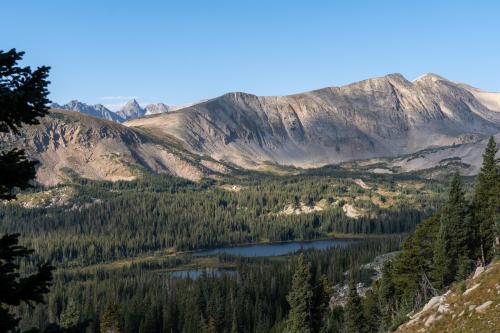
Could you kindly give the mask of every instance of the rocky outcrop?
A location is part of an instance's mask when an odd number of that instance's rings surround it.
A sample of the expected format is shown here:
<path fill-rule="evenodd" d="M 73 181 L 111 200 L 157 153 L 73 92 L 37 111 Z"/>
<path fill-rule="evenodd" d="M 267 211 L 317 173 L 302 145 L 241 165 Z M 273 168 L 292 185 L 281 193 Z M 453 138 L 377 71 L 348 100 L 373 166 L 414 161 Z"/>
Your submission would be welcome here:
<path fill-rule="evenodd" d="M 497 332 L 500 325 L 500 262 L 495 262 L 486 267 L 479 270 L 463 284 L 456 285 L 451 289 L 442 295 L 436 296 L 430 299 L 426 305 L 418 312 L 409 315 L 409 320 L 398 328 L 396 332 L 488 332 Z"/>
<path fill-rule="evenodd" d="M 433 74 L 425 75 L 411 82 L 397 73 L 383 77 L 370 79 L 341 87 L 332 87 L 295 95 L 262 97 L 243 93 L 231 93 L 177 111 L 129 121 L 125 126 L 136 127 L 159 134 L 176 137 L 190 150 L 199 154 L 206 154 L 218 160 L 228 161 L 247 168 L 255 168 L 267 162 L 304 167 L 314 167 L 338 162 L 384 156 L 396 156 L 415 152 L 422 149 L 474 142 L 492 134 L 500 133 L 499 112 L 479 98 L 477 92 Z"/>

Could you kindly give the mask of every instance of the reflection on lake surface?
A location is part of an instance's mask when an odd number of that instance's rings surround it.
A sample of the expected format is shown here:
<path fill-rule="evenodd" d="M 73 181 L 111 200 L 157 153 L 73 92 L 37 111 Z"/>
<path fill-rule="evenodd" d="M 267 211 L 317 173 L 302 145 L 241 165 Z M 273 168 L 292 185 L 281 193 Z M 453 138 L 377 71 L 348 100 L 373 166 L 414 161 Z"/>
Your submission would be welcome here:
<path fill-rule="evenodd" d="M 238 256 L 255 257 L 279 256 L 294 253 L 300 250 L 313 249 L 317 249 L 322 250 L 334 247 L 344 247 L 354 242 L 352 240 L 340 239 L 328 239 L 326 240 L 308 241 L 279 243 L 259 244 L 244 246 L 228 247 L 224 247 L 200 251 L 195 253 L 194 256 L 209 256 L 223 253 Z"/>

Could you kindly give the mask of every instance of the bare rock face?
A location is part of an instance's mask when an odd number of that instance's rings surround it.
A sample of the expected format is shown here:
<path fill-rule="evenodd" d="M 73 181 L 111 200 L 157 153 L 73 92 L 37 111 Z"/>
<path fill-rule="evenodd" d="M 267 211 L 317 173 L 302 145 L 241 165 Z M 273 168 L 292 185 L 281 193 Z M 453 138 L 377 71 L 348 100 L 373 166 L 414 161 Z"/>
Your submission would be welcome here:
<path fill-rule="evenodd" d="M 144 116 L 146 114 L 146 110 L 141 107 L 138 102 L 134 99 L 132 99 L 123 106 L 120 111 L 116 113 L 125 120 L 132 119 Z"/>
<path fill-rule="evenodd" d="M 482 162 L 482 155 L 486 147 L 489 138 L 479 140 L 479 136 L 470 136 L 471 142 L 444 147 L 437 149 L 431 149 L 417 152 L 417 153 L 387 160 L 386 167 L 393 168 L 401 172 L 408 172 L 429 169 L 444 166 L 450 166 L 454 169 L 460 169 L 461 175 L 475 175 L 479 172 Z M 497 142 L 500 142 L 500 133 L 493 136 Z M 498 152 L 496 157 L 500 158 L 500 152 Z"/>
<path fill-rule="evenodd" d="M 202 160 L 185 151 L 172 147 L 166 140 L 157 140 L 120 124 L 65 110 L 51 110 L 49 115 L 41 119 L 41 124 L 34 126 L 24 126 L 20 135 L 2 134 L 0 140 L 5 148 L 15 147 L 25 149 L 30 158 L 38 160 L 40 164 L 37 173 L 37 178 L 42 184 L 51 185 L 59 183 L 64 179 L 65 169 L 70 169 L 77 174 L 85 178 L 107 180 L 130 180 L 135 178 L 143 171 L 162 172 L 192 180 L 198 180 L 215 172 L 221 174 L 221 170 L 213 171 L 210 167 L 205 167 L 202 163 L 210 166 L 214 162 Z"/>
<path fill-rule="evenodd" d="M 218 160 L 228 161 L 247 168 L 255 168 L 266 162 L 307 167 L 314 167 L 326 164 L 359 159 L 406 154 L 427 148 L 467 143 L 500 132 L 500 110 L 491 110 L 492 103 L 486 104 L 475 89 L 451 82 L 434 74 L 428 74 L 410 82 L 398 73 L 383 77 L 370 79 L 341 87 L 326 88 L 296 95 L 263 97 L 242 93 L 231 93 L 177 111 L 146 118 L 135 119 L 125 124 L 130 127 L 140 127 L 144 130 L 175 137 L 184 143 L 187 148 L 196 153 L 208 155 Z"/>

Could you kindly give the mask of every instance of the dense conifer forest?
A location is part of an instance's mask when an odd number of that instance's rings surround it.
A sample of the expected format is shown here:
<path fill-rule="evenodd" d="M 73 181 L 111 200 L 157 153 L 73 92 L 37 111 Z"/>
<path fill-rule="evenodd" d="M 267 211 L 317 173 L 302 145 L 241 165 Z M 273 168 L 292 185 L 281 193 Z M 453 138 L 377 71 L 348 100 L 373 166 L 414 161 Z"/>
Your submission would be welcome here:
<path fill-rule="evenodd" d="M 0 232 L 21 233 L 26 245 L 35 249 L 37 254 L 55 263 L 67 265 L 92 264 L 157 252 L 193 250 L 218 246 L 267 241 L 304 240 L 329 237 L 335 234 L 399 234 L 411 231 L 422 218 L 427 216 L 442 202 L 444 186 L 442 182 L 425 180 L 416 176 L 400 175 L 368 176 L 336 168 L 290 176 L 276 176 L 251 174 L 224 180 L 195 183 L 165 175 L 147 175 L 135 181 L 104 182 L 73 178 L 60 188 L 72 194 L 67 201 L 59 205 L 50 204 L 26 208 L 23 204 L 16 203 L 0 206 Z M 284 214 L 286 207 L 302 207 L 322 206 L 321 210 L 297 214 Z M 347 216 L 342 207 L 346 204 L 355 206 L 362 214 L 356 218 Z M 25 196 L 23 200 L 35 200 L 42 194 L 35 192 Z M 355 179 L 365 179 L 365 188 L 356 184 Z M 237 186 L 238 191 L 226 190 L 227 186 Z"/>

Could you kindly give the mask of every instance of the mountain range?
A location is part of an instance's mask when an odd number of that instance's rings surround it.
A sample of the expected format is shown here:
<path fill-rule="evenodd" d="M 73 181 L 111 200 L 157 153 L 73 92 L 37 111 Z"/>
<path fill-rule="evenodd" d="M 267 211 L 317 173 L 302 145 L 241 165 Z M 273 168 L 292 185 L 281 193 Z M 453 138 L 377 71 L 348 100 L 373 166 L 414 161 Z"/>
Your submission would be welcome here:
<path fill-rule="evenodd" d="M 98 118 L 109 120 L 120 123 L 127 120 L 149 115 L 168 112 L 171 110 L 176 109 L 176 107 L 171 107 L 163 103 L 149 104 L 146 107 L 142 108 L 136 100 L 132 99 L 125 104 L 119 111 L 113 112 L 101 104 L 90 105 L 77 100 L 73 100 L 63 105 L 52 103 L 51 107 L 55 109 L 61 109 L 74 111 L 92 116 Z"/>
<path fill-rule="evenodd" d="M 129 102 L 116 114 L 101 105 L 90 106 L 76 101 L 57 107 L 38 125 L 25 128 L 20 136 L 8 135 L 6 145 L 24 147 L 32 157 L 40 160 L 39 179 L 44 183 L 57 183 L 62 170 L 71 169 L 83 176 L 100 179 L 130 179 L 140 169 L 169 173 L 193 179 L 230 172 L 232 167 L 260 169 L 273 164 L 307 168 L 356 160 L 384 158 L 391 167 L 397 166 L 402 172 L 430 168 L 442 164 L 441 160 L 453 160 L 475 155 L 471 152 L 482 148 L 486 137 L 500 133 L 500 93 L 488 93 L 467 85 L 451 81 L 434 74 L 426 74 L 411 82 L 399 74 L 391 74 L 383 77 L 373 78 L 340 87 L 330 87 L 303 93 L 285 96 L 260 96 L 239 92 L 230 93 L 175 110 L 162 103 L 142 108 L 135 99 Z M 421 151 L 434 151 L 428 162 L 414 163 L 407 167 L 404 157 Z M 477 172 L 476 159 L 470 158 L 461 165 L 469 173 Z"/>

